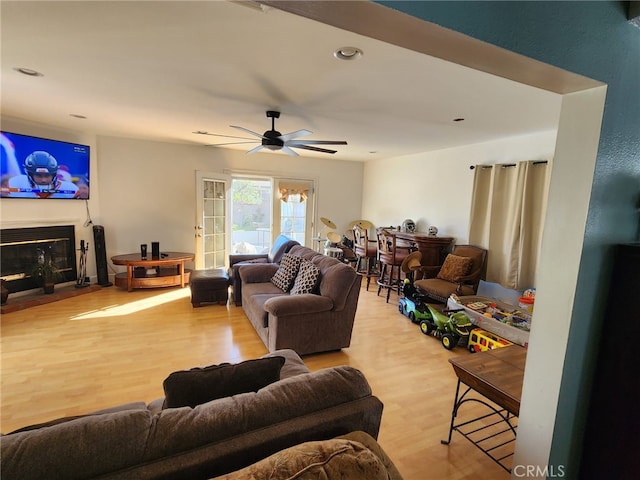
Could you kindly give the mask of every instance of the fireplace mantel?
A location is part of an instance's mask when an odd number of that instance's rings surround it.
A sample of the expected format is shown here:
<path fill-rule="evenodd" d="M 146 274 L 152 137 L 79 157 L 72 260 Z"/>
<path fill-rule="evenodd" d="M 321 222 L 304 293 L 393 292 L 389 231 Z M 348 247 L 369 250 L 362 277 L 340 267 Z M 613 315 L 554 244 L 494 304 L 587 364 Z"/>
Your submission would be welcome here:
<path fill-rule="evenodd" d="M 54 226 L 75 225 L 78 221 L 77 217 L 72 218 L 49 218 L 41 220 L 3 220 L 0 224 L 0 229 L 21 228 L 32 228 Z"/>

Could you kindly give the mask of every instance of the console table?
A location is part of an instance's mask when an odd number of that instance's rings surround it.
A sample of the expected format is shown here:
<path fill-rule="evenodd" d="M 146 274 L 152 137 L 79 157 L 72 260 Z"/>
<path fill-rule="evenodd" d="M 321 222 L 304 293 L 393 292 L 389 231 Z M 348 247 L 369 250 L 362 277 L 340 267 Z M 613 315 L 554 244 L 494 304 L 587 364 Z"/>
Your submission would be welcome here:
<path fill-rule="evenodd" d="M 184 287 L 189 281 L 190 270 L 185 269 L 184 263 L 194 261 L 194 254 L 181 252 L 164 252 L 158 257 L 148 257 L 143 259 L 139 253 L 119 255 L 110 258 L 114 265 L 123 265 L 127 267 L 127 271 L 115 275 L 115 285 L 131 291 L 135 288 L 150 288 L 176 286 Z"/>
<path fill-rule="evenodd" d="M 515 421 L 519 413 L 527 349 L 518 345 L 513 345 L 449 359 L 458 378 L 449 432 L 447 440 L 442 440 L 442 444 L 450 444 L 453 430 L 460 433 L 507 471 L 512 471 L 506 462 L 513 456 L 512 446 L 515 442 L 517 425 Z M 455 423 L 460 407 L 468 402 L 476 402 L 488 408 L 490 413 L 463 422 Z M 480 399 L 466 396 L 473 390 L 500 407 L 498 408 Z M 466 390 L 460 395 L 461 382 L 467 386 Z"/>

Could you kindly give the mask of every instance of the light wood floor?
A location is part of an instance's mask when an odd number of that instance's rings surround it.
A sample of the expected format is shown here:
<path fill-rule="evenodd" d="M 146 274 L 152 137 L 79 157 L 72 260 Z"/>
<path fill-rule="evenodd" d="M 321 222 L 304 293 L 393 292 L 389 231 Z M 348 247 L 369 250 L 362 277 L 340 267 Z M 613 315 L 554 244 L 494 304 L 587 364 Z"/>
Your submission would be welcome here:
<path fill-rule="evenodd" d="M 149 401 L 162 396 L 162 380 L 174 370 L 254 358 L 266 353 L 266 349 L 244 315 L 241 307 L 212 305 L 194 309 L 190 304 L 188 288 L 138 290 L 128 293 L 116 287 L 108 287 L 96 292 L 4 315 L 1 319 L 1 431 L 5 433 L 17 428 L 63 416 L 79 414 L 131 401 Z M 509 474 L 457 433 L 448 447 L 439 442 L 447 436 L 457 378 L 447 360 L 453 356 L 471 354 L 462 348 L 446 351 L 438 340 L 421 334 L 419 328 L 398 312 L 397 295 L 393 294 L 387 305 L 382 294 L 378 297 L 373 285 L 367 293 L 363 284 L 351 347 L 342 351 L 304 357 L 311 370 L 347 363 L 363 371 L 370 383 L 374 393 L 385 404 L 379 442 L 392 459 L 406 480 L 508 479 Z"/>

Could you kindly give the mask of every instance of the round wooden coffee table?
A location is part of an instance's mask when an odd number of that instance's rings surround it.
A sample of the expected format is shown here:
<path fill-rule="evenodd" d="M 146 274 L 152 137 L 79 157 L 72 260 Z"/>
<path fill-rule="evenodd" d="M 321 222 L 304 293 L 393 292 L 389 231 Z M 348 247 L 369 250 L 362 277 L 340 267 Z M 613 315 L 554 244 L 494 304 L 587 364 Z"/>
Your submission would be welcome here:
<path fill-rule="evenodd" d="M 127 271 L 115 274 L 115 285 L 131 291 L 135 288 L 149 288 L 179 286 L 183 287 L 188 283 L 191 270 L 185 269 L 184 263 L 194 261 L 194 254 L 181 252 L 162 252 L 159 257 L 148 257 L 143 259 L 140 253 L 117 255 L 110 258 L 114 265 L 123 265 L 127 267 Z"/>

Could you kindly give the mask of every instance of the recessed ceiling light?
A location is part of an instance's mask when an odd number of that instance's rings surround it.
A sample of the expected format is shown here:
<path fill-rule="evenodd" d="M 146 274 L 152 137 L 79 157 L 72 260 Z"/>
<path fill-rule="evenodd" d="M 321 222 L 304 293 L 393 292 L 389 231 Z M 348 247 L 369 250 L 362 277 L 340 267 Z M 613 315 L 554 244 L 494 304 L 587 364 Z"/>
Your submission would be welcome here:
<path fill-rule="evenodd" d="M 355 60 L 361 58 L 363 54 L 362 50 L 356 47 L 352 47 L 346 46 L 348 47 L 342 47 L 333 52 L 333 56 L 338 59 L 343 60 Z"/>
<path fill-rule="evenodd" d="M 43 76 L 43 74 L 35 70 L 27 68 L 21 67 L 17 67 L 13 69 L 25 75 L 35 77 L 39 77 Z"/>

